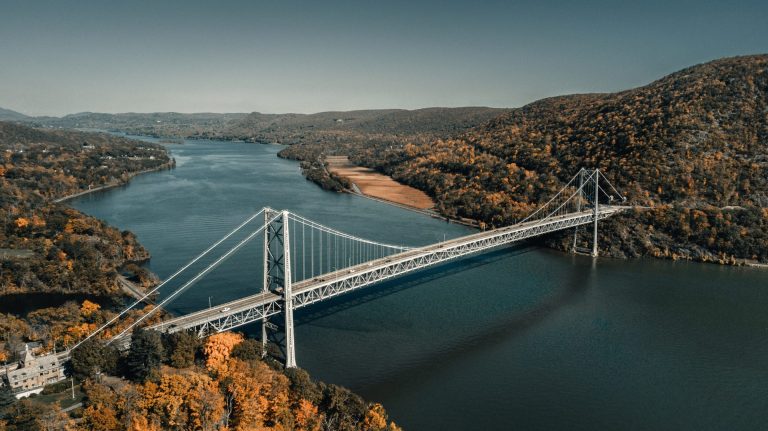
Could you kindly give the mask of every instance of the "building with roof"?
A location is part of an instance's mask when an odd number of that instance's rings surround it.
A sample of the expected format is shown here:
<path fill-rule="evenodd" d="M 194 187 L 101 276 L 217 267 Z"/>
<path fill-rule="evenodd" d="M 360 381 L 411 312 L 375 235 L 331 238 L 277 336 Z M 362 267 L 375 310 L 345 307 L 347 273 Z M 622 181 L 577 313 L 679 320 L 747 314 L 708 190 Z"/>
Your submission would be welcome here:
<path fill-rule="evenodd" d="M 56 383 L 65 379 L 64 366 L 63 362 L 59 356 L 55 354 L 51 354 L 35 356 L 30 349 L 30 345 L 25 345 L 25 349 L 20 352 L 20 360 L 17 368 L 13 369 L 7 367 L 4 377 L 6 383 L 11 389 L 17 398 L 21 398 L 26 397 L 32 394 L 40 393 L 45 385 Z"/>

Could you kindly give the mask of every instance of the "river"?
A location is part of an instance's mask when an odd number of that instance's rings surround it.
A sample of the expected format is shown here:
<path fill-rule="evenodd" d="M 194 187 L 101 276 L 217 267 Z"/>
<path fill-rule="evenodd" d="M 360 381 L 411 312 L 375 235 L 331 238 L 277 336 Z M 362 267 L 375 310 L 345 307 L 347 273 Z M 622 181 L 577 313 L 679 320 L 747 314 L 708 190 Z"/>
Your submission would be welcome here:
<path fill-rule="evenodd" d="M 768 413 L 768 270 L 653 260 L 618 260 L 569 255 L 525 245 L 508 247 L 393 280 L 335 300 L 296 311 L 297 363 L 318 379 L 348 387 L 369 400 L 379 401 L 406 431 L 451 430 L 647 429 L 746 430 L 766 428 Z M 127 186 L 73 199 L 72 206 L 135 233 L 153 255 L 149 268 L 164 278 L 262 206 L 288 210 L 358 236 L 391 243 L 421 245 L 469 233 L 469 229 L 360 197 L 323 191 L 300 175 L 298 163 L 277 158 L 278 146 L 189 140 L 183 145 L 168 145 L 177 161 L 177 169 L 138 176 Z M 180 314 L 219 303 L 257 291 L 261 268 L 259 260 L 246 251 L 185 293 L 168 308 Z"/>

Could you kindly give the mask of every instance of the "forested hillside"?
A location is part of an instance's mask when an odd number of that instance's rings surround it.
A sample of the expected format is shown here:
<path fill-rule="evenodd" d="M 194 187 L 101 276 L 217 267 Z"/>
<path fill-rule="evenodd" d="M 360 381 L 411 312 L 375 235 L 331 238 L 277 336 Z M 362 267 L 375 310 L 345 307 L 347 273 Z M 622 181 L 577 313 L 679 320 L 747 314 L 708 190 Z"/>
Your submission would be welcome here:
<path fill-rule="evenodd" d="M 119 303 L 122 295 L 117 279 L 118 272 L 133 270 L 138 282 L 150 283 L 145 271 L 132 264 L 148 259 L 149 255 L 131 232 L 118 230 L 62 204 L 52 203 L 53 199 L 104 185 L 123 184 L 140 171 L 172 167 L 172 161 L 161 146 L 98 134 L 59 131 L 51 132 L 8 123 L 0 123 L 0 268 L 0 361 L 4 361 L 25 341 L 39 341 L 51 348 L 55 341 L 60 347 L 77 340 L 110 314 L 109 309 L 98 306 Z M 80 305 L 87 298 L 90 305 Z"/>
<path fill-rule="evenodd" d="M 196 113 L 190 114 L 170 112 L 146 113 L 123 113 L 115 114 L 85 112 L 59 117 L 34 117 L 16 118 L 12 120 L 31 125 L 53 128 L 80 129 L 95 129 L 126 133 L 134 135 L 144 135 L 162 138 L 207 137 L 219 136 L 230 124 L 238 121 L 245 117 L 245 113 Z"/>
<path fill-rule="evenodd" d="M 445 139 L 401 145 L 359 145 L 350 148 L 354 161 L 392 175 L 396 179 L 432 194 L 445 214 L 477 219 L 492 227 L 504 225 L 526 214 L 563 185 L 581 167 L 600 168 L 633 204 L 654 207 L 650 210 L 636 211 L 605 223 L 601 231 L 601 246 L 615 256 L 649 255 L 735 263 L 738 258 L 768 261 L 768 55 L 724 59 L 688 68 L 640 88 L 613 94 L 589 94 L 548 98 L 508 112 L 453 139 Z"/>
<path fill-rule="evenodd" d="M 6 409 L 5 419 L 0 409 L 0 430 L 17 431 L 47 430 L 100 431 L 222 430 L 241 431 L 261 430 L 266 431 L 402 431 L 391 421 L 381 404 L 367 402 L 345 388 L 314 381 L 305 371 L 296 368 L 286 369 L 268 357 L 262 358 L 261 343 L 237 333 L 219 333 L 202 340 L 190 333 L 182 332 L 169 335 L 147 330 L 136 330 L 129 352 L 121 357 L 114 347 L 90 340 L 72 354 L 72 370 L 78 380 L 83 378 L 84 406 L 75 419 L 53 406 L 26 399 Z M 101 373 L 97 379 L 92 378 L 97 371 Z"/>
<path fill-rule="evenodd" d="M 347 188 L 347 181 L 328 172 L 324 156 L 337 154 L 344 155 L 352 153 L 362 148 L 380 148 L 384 149 L 400 147 L 407 143 L 426 144 L 435 140 L 448 138 L 464 132 L 497 116 L 506 110 L 480 107 L 459 108 L 430 108 L 415 110 L 392 110 L 329 112 L 289 118 L 268 125 L 262 121 L 259 127 L 254 127 L 252 121 L 262 118 L 260 114 L 252 114 L 243 121 L 243 129 L 232 129 L 233 136 L 263 142 L 277 142 L 291 145 L 280 152 L 279 156 L 301 161 L 302 170 L 309 179 L 330 190 L 342 190 Z"/>

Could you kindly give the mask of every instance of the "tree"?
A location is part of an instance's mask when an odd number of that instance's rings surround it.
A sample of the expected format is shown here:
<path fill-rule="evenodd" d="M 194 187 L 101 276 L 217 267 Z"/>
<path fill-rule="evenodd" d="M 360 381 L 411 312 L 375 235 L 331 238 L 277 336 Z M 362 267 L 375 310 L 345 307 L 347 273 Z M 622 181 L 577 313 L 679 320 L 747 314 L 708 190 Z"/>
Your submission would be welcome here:
<path fill-rule="evenodd" d="M 181 370 L 162 375 L 157 383 L 148 381 L 140 390 L 142 397 L 141 403 L 147 410 L 149 419 L 157 419 L 164 429 L 190 429 L 206 431 L 214 429 L 215 425 L 220 422 L 224 414 L 225 402 L 216 381 L 212 380 L 208 375 L 190 370 Z"/>
<path fill-rule="evenodd" d="M 119 353 L 115 347 L 106 345 L 102 341 L 92 338 L 82 343 L 77 349 L 75 349 L 71 352 L 70 361 L 71 370 L 74 375 L 80 379 L 94 376 L 99 373 L 115 374 L 117 370 L 117 365 L 119 357 Z"/>
<path fill-rule="evenodd" d="M 8 430 L 28 431 L 41 431 L 45 429 L 42 425 L 39 420 L 45 417 L 49 414 L 52 407 L 39 404 L 29 399 L 23 399 L 11 406 L 7 413 L 8 425 Z"/>
<path fill-rule="evenodd" d="M 210 371 L 217 373 L 226 373 L 228 360 L 233 348 L 242 342 L 244 338 L 242 334 L 231 332 L 222 332 L 208 337 L 203 348 L 206 358 L 206 368 Z"/>
<path fill-rule="evenodd" d="M 15 396 L 13 395 L 9 386 L 7 385 L 2 385 L 0 388 L 0 414 L 8 406 L 14 403 L 16 400 Z"/>
<path fill-rule="evenodd" d="M 262 347 L 261 342 L 251 338 L 249 338 L 233 347 L 231 354 L 231 357 L 246 361 L 261 360 L 263 350 Z"/>
<path fill-rule="evenodd" d="M 201 340 L 193 333 L 185 331 L 181 331 L 163 337 L 164 344 L 168 357 L 169 364 L 176 368 L 184 368 L 192 366 L 194 363 L 196 355 L 202 344 Z"/>
<path fill-rule="evenodd" d="M 295 409 L 294 414 L 296 425 L 296 431 L 320 431 L 323 421 L 323 415 L 318 412 L 318 407 L 306 399 L 301 399 Z"/>
<path fill-rule="evenodd" d="M 298 368 L 290 368 L 285 369 L 284 374 L 289 378 L 291 391 L 295 398 L 300 400 L 302 399 L 307 400 L 315 404 L 319 403 L 323 396 L 322 391 L 305 370 Z"/>
<path fill-rule="evenodd" d="M 163 360 L 164 351 L 160 334 L 156 331 L 141 328 L 134 330 L 132 335 L 131 344 L 126 360 L 126 364 L 128 377 L 136 381 L 144 381 L 152 374 L 157 371 Z"/>
<path fill-rule="evenodd" d="M 385 431 L 387 427 L 387 415 L 382 405 L 378 403 L 370 405 L 365 415 L 362 426 L 362 431 Z"/>
<path fill-rule="evenodd" d="M 334 424 L 334 428 L 341 431 L 355 431 L 359 422 L 363 419 L 366 412 L 366 408 L 365 404 L 361 398 L 347 389 L 336 385 L 326 385 L 323 391 L 323 399 L 320 405 L 321 410 L 325 413 L 329 421 Z"/>

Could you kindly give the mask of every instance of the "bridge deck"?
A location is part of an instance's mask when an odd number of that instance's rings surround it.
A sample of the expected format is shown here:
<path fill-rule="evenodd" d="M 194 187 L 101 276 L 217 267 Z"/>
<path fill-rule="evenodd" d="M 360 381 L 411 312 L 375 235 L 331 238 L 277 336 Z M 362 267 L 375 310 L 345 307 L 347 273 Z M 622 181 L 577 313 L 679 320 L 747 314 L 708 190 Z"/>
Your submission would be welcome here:
<path fill-rule="evenodd" d="M 594 211 L 588 210 L 549 218 L 543 221 L 531 221 L 497 229 L 473 234 L 410 250 L 319 276 L 314 278 L 293 283 L 293 308 L 298 308 L 387 279 L 449 260 L 548 233 L 594 222 Z M 203 310 L 168 320 L 151 328 L 167 332 L 173 332 L 193 328 L 201 335 L 227 330 L 280 313 L 283 307 L 283 296 L 270 292 L 263 292 L 220 305 L 216 308 Z M 599 208 L 598 221 L 624 210 L 629 207 L 604 205 Z"/>

